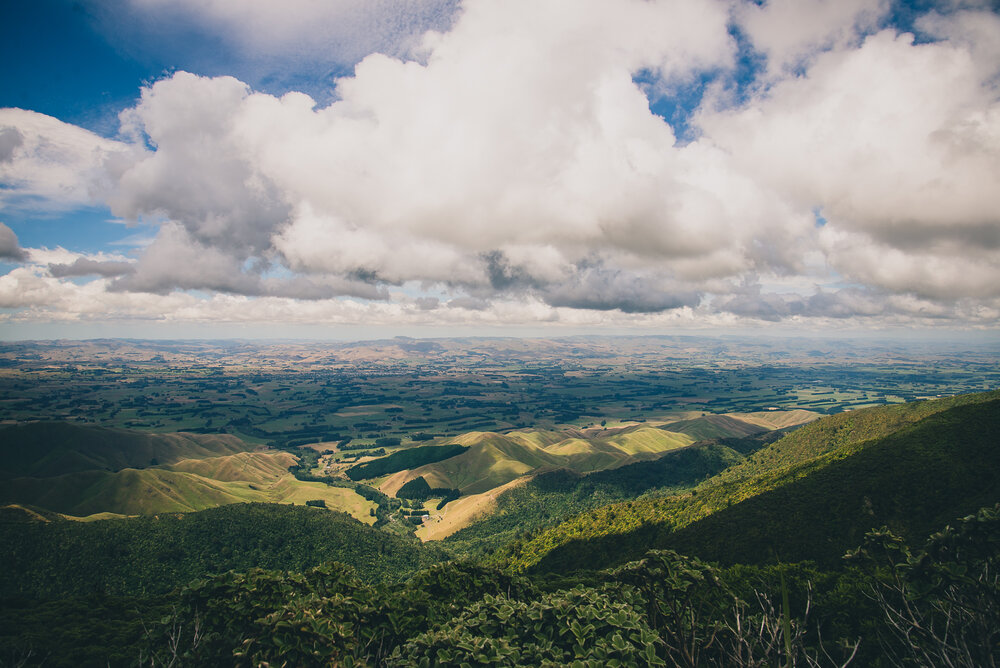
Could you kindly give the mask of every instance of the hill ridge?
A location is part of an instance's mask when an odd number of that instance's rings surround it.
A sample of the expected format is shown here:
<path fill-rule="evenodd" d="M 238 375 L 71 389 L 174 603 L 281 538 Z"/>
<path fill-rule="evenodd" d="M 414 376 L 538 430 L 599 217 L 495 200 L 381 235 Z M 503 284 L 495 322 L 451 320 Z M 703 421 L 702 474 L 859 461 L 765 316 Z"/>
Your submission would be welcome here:
<path fill-rule="evenodd" d="M 511 544 L 506 552 L 495 557 L 496 563 L 506 563 L 517 570 L 532 567 L 571 539 L 583 545 L 586 541 L 619 540 L 624 533 L 643 534 L 647 543 L 705 518 L 725 508 L 734 507 L 754 497 L 808 477 L 835 461 L 846 459 L 899 432 L 901 439 L 916 429 L 922 419 L 967 405 L 988 412 L 1000 406 L 1000 392 L 988 392 L 929 401 L 901 410 L 896 406 L 865 409 L 850 417 L 832 416 L 797 430 L 755 453 L 739 464 L 700 484 L 693 492 L 684 495 L 653 498 L 644 501 L 615 503 L 568 519 L 557 526 Z M 833 427 L 840 431 L 842 438 L 810 450 L 808 446 L 816 443 L 815 433 L 806 432 L 804 439 L 798 435 L 811 427 L 821 435 Z M 878 427 L 879 411 L 888 411 L 891 419 Z M 797 462 L 792 460 L 792 454 L 806 452 L 814 455 Z M 767 457 L 775 451 L 784 453 L 784 457 Z M 827 420 L 833 420 L 832 424 L 820 424 Z M 863 437 L 877 433 L 872 439 Z"/>

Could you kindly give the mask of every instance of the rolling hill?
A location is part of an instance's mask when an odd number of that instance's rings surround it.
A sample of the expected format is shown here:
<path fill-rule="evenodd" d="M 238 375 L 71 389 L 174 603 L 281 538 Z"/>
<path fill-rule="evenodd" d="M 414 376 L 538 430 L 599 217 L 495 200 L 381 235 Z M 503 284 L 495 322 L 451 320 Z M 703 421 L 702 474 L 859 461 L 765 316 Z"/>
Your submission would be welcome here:
<path fill-rule="evenodd" d="M 104 595 L 162 594 L 207 574 L 258 567 L 300 570 L 332 559 L 353 564 L 361 577 L 371 582 L 401 580 L 421 566 L 441 560 L 443 554 L 430 547 L 422 548 L 416 541 L 373 529 L 343 514 L 298 506 L 252 503 L 228 505 L 193 513 L 167 514 L 84 523 L 63 520 L 0 522 L 0 540 L 6 548 L 0 552 L 0 599 L 22 596 L 44 599 L 100 592 Z"/>
<path fill-rule="evenodd" d="M 87 471 L 118 471 L 128 468 L 136 469 L 176 463 L 186 459 L 197 459 L 227 455 L 253 450 L 255 448 L 232 435 L 181 433 L 165 434 L 81 425 L 64 422 L 35 422 L 0 428 L 0 479 L 23 477 L 52 477 Z"/>
<path fill-rule="evenodd" d="M 41 422 L 6 428 L 0 431 L 0 450 L 3 454 L 0 493 L 0 503 L 26 505 L 71 516 L 97 519 L 112 515 L 132 515 L 195 511 L 233 503 L 258 502 L 303 504 L 309 500 L 323 500 L 329 508 L 341 510 L 368 524 L 375 521 L 371 513 L 376 505 L 349 489 L 298 480 L 287 471 L 296 461 L 293 455 L 280 451 L 251 452 L 253 447 L 230 435 L 159 434 L 58 423 Z"/>
<path fill-rule="evenodd" d="M 566 469 L 542 472 L 520 485 L 513 483 L 499 495 L 490 492 L 478 514 L 473 515 L 466 507 L 456 505 L 455 510 L 465 510 L 467 522 L 454 522 L 450 503 L 442 517 L 432 515 L 429 523 L 424 525 L 426 537 L 446 538 L 448 547 L 460 555 L 495 551 L 518 535 L 553 524 L 570 515 L 619 501 L 634 499 L 650 492 L 673 493 L 690 489 L 703 480 L 742 460 L 742 455 L 732 448 L 717 442 L 705 442 L 663 453 L 659 458 L 583 475 Z M 456 504 L 472 502 L 462 497 Z"/>
<path fill-rule="evenodd" d="M 447 441 L 469 447 L 467 451 L 451 458 L 393 474 L 380 483 L 380 490 L 392 495 L 407 482 L 421 476 L 433 487 L 458 489 L 466 496 L 482 494 L 524 476 L 564 468 L 580 474 L 616 468 L 640 461 L 656 459 L 667 452 L 689 446 L 697 441 L 715 438 L 742 437 L 771 430 L 761 424 L 756 416 L 746 421 L 735 415 L 707 415 L 668 423 L 647 424 L 642 423 L 608 429 L 517 430 L 504 433 L 470 432 Z M 793 411 L 794 416 L 774 416 L 791 424 L 799 424 L 815 418 L 815 414 L 805 411 Z"/>
<path fill-rule="evenodd" d="M 789 561 L 813 560 L 828 566 L 836 563 L 846 550 L 860 543 L 865 532 L 882 525 L 915 543 L 956 517 L 965 516 L 1000 500 L 1000 412 L 1000 399 L 980 404 L 960 405 L 938 412 L 894 433 L 825 455 L 806 465 L 807 475 L 794 474 L 786 484 L 714 513 L 675 532 L 664 539 L 661 545 L 724 563 L 756 563 L 767 560 L 772 552 Z"/>
<path fill-rule="evenodd" d="M 523 540 L 514 541 L 498 559 L 516 569 L 559 570 L 621 562 L 654 547 L 674 547 L 712 559 L 731 554 L 744 561 L 768 560 L 775 552 L 783 559 L 835 560 L 868 529 L 886 523 L 905 535 L 917 537 L 946 520 L 1000 499 L 1000 448 L 994 447 L 1000 413 L 1000 391 L 910 404 L 878 407 L 827 417 L 794 431 L 696 487 L 691 493 L 612 504 L 574 517 Z"/>

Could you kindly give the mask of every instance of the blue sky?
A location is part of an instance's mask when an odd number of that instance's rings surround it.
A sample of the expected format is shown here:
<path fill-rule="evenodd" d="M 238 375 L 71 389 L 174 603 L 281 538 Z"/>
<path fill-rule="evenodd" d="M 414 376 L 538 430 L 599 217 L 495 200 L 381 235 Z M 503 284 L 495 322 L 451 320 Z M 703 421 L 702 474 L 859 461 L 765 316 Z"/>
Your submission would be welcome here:
<path fill-rule="evenodd" d="M 0 334 L 5 339 L 121 330 L 176 337 L 208 330 L 270 335 L 277 320 L 311 335 L 393 334 L 715 331 L 995 331 L 1000 305 L 1000 18 L 991 2 L 781 1 L 655 2 L 484 0 L 230 2 L 41 0 L 2 4 L 0 86 Z"/>

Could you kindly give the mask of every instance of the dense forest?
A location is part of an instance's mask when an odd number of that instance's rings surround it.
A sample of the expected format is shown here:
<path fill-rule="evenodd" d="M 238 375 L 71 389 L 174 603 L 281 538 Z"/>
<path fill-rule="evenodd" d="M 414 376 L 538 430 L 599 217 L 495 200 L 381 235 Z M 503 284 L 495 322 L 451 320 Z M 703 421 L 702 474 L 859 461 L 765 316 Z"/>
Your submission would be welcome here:
<path fill-rule="evenodd" d="M 8 510 L 0 524 L 0 541 L 6 547 L 0 577 L 0 598 L 56 598 L 65 594 L 79 595 L 95 593 L 118 596 L 167 593 L 201 575 L 257 567 L 297 571 L 332 559 L 353 564 L 359 578 L 369 582 L 403 579 L 424 565 L 443 559 L 445 554 L 432 546 L 421 546 L 416 539 L 375 530 L 342 513 L 301 506 L 251 503 L 233 504 L 194 513 L 161 515 L 80 523 L 69 521 L 36 522 Z"/>
<path fill-rule="evenodd" d="M 451 458 L 467 451 L 468 447 L 457 444 L 448 444 L 437 446 L 420 446 L 397 452 L 370 462 L 359 464 L 347 470 L 346 475 L 353 480 L 363 480 L 410 469 Z"/>
<path fill-rule="evenodd" d="M 916 540 L 953 518 L 1000 499 L 1000 451 L 995 447 L 1000 410 L 1000 391 L 897 406 L 871 408 L 824 418 L 794 431 L 682 495 L 654 495 L 606 505 L 518 537 L 491 559 L 493 563 L 516 569 L 562 570 L 580 563 L 612 564 L 640 556 L 646 549 L 671 546 L 698 531 L 704 540 L 685 543 L 684 548 L 713 559 L 724 558 L 728 548 L 742 559 L 762 560 L 775 552 L 784 558 L 817 559 L 830 564 L 870 529 L 885 524 Z M 729 541 L 710 549 L 711 535 Z M 769 512 L 758 515 L 756 509 L 767 506 Z M 728 518 L 738 518 L 746 524 L 727 522 Z"/>
<path fill-rule="evenodd" d="M 1000 507 L 992 507 L 956 521 L 914 548 L 887 529 L 869 532 L 838 569 L 820 570 L 808 563 L 721 567 L 671 551 L 650 551 L 639 560 L 605 570 L 546 577 L 516 575 L 470 563 L 451 561 L 420 570 L 401 584 L 368 583 L 353 568 L 334 562 L 295 571 L 256 569 L 200 577 L 166 595 L 121 598 L 95 592 L 88 597 L 64 597 L 33 606 L 11 601 L 3 609 L 5 660 L 13 664 L 79 665 L 343 665 L 676 666 L 871 665 L 993 665 L 1000 633 L 997 569 L 1000 550 Z"/>

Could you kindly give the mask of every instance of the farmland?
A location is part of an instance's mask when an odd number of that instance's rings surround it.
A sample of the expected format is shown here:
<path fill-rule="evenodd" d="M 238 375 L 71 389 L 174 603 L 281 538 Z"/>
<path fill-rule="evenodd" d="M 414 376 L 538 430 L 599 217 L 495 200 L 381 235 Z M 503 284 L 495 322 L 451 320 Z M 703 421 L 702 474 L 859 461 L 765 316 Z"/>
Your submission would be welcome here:
<path fill-rule="evenodd" d="M 231 433 L 251 443 L 283 446 L 350 441 L 354 448 L 374 446 L 376 438 L 399 437 L 404 446 L 431 436 L 450 436 L 477 431 L 625 424 L 699 414 L 799 409 L 829 414 L 867 406 L 985 390 L 1000 385 L 995 347 L 968 348 L 788 339 L 740 339 L 681 337 L 577 338 L 548 340 L 502 339 L 396 339 L 366 343 L 105 341 L 8 343 L 0 345 L 0 416 L 8 422 L 59 420 L 162 432 Z"/>

